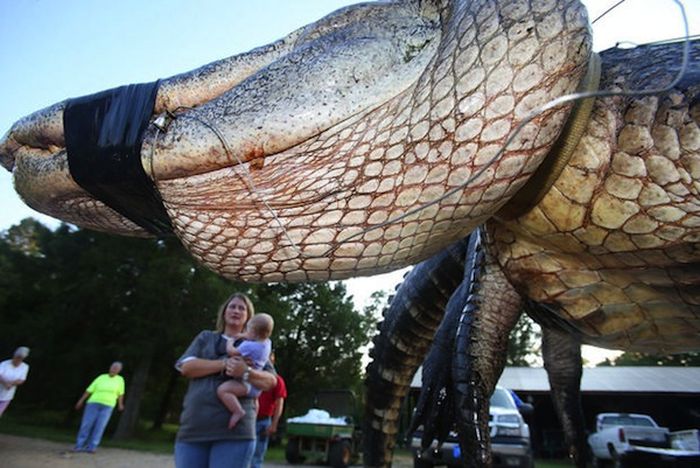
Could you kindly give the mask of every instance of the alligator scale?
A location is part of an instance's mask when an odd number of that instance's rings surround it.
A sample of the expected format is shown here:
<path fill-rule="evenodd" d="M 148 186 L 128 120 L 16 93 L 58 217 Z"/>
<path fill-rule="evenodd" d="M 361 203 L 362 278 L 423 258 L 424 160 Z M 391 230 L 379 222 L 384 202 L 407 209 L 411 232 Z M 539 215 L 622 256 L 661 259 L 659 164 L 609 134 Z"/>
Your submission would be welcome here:
<path fill-rule="evenodd" d="M 400 400 L 433 341 L 424 374 L 424 388 L 414 424 L 423 423 L 428 437 L 442 439 L 455 420 L 467 466 L 489 466 L 488 398 L 504 366 L 506 338 L 523 309 L 543 326 L 543 352 L 555 403 L 572 453 L 580 467 L 585 463 L 582 420 L 579 405 L 580 343 L 661 354 L 700 350 L 700 104 L 700 41 L 659 44 L 593 54 L 587 13 L 578 1 L 407 0 L 365 3 L 340 10 L 271 44 L 152 84 L 150 88 L 126 88 L 55 104 L 19 120 L 0 142 L 0 162 L 13 173 L 16 190 L 31 208 L 87 228 L 136 237 L 173 232 L 196 259 L 228 278 L 252 282 L 317 281 L 375 274 L 421 262 L 400 288 L 376 341 L 368 376 L 365 463 L 371 466 L 391 465 Z M 99 166 L 127 160 L 147 191 L 125 194 L 124 184 L 92 179 L 99 170 L 84 168 L 81 158 Z M 106 135 L 116 114 L 121 116 L 124 137 L 105 150 Z M 548 105 L 562 96 L 597 90 L 616 93 Z M 89 132 L 75 131 L 84 113 L 100 115 Z"/>

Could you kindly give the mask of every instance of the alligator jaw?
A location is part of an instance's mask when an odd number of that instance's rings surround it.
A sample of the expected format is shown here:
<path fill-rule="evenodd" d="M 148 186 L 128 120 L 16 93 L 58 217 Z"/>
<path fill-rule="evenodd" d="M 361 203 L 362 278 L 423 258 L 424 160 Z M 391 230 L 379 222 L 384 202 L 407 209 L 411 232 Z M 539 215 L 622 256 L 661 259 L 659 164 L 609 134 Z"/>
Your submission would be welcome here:
<path fill-rule="evenodd" d="M 338 279 L 385 272 L 418 262 L 458 239 L 491 216 L 510 199 L 543 159 L 568 115 L 568 107 L 553 109 L 531 121 L 504 149 L 505 138 L 536 107 L 576 88 L 589 55 L 589 29 L 581 6 L 554 4 L 546 11 L 520 9 L 509 3 L 443 2 L 434 10 L 419 2 L 377 2 L 350 7 L 266 47 L 163 81 L 153 114 L 175 117 L 164 130 L 147 130 L 140 161 L 156 187 L 175 232 L 195 258 L 228 278 L 264 282 Z M 15 186 L 30 206 L 64 220 L 87 227 L 123 234 L 145 235 L 144 231 L 77 187 L 68 173 L 61 141 L 62 113 L 36 114 L 40 127 L 17 124 L 4 146 L 14 157 Z M 553 25 L 557 28 L 538 35 L 536 24 Z M 50 170 L 59 182 L 42 183 Z M 524 48 L 511 57 L 509 46 Z"/>
<path fill-rule="evenodd" d="M 416 14 L 411 7 L 398 4 L 369 4 L 340 10 L 273 43 L 247 53 L 227 58 L 161 81 L 155 104 L 153 119 L 166 115 L 173 119 L 164 131 L 147 130 L 142 152 L 142 165 L 156 185 L 224 170 L 250 162 L 252 170 L 265 167 L 264 158 L 285 151 L 362 112 L 380 105 L 405 89 L 425 67 L 437 44 L 437 22 Z M 14 174 L 16 187 L 23 199 L 36 210 L 85 227 L 125 234 L 145 235 L 144 231 L 95 199 L 70 180 L 63 134 L 64 101 L 23 118 L 15 124 L 0 142 L 0 163 Z"/>

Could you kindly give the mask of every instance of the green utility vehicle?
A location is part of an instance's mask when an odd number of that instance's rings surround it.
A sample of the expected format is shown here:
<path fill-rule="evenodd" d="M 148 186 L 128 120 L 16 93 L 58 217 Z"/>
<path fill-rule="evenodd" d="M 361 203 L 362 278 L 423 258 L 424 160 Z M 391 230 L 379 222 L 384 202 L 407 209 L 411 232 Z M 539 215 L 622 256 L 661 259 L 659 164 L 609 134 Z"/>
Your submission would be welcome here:
<path fill-rule="evenodd" d="M 315 420 L 303 421 L 304 417 L 296 418 L 287 421 L 286 429 L 288 440 L 286 451 L 286 459 L 291 465 L 309 461 L 316 463 L 327 464 L 335 468 L 344 468 L 357 461 L 360 436 L 360 431 L 355 425 L 355 399 L 353 393 L 348 390 L 327 390 L 317 392 L 314 398 L 313 409 L 326 411 L 334 421 Z"/>

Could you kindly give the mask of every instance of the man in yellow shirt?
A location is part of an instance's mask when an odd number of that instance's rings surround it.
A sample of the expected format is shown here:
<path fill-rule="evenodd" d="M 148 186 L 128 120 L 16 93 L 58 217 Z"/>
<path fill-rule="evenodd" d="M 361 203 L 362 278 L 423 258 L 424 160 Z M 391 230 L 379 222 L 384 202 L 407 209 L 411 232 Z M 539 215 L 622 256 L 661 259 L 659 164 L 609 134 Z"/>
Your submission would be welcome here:
<path fill-rule="evenodd" d="M 124 410 L 123 398 L 125 391 L 124 377 L 118 375 L 122 369 L 122 363 L 117 361 L 111 364 L 108 374 L 102 374 L 95 378 L 75 405 L 76 410 L 80 410 L 85 402 L 87 400 L 76 442 L 76 446 L 73 450 L 77 452 L 83 452 L 94 453 L 98 447 L 105 429 L 115 406 L 118 405 L 119 412 Z"/>

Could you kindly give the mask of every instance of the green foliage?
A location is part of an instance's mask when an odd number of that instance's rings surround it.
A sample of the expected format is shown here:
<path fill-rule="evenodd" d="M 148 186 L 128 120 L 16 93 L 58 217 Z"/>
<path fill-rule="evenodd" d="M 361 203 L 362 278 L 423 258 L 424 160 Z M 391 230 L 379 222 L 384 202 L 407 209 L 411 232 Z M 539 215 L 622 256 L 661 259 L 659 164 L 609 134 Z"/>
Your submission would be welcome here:
<path fill-rule="evenodd" d="M 520 366 L 527 367 L 531 366 L 536 357 L 539 353 L 539 343 L 541 339 L 541 332 L 538 326 L 532 320 L 528 315 L 522 314 L 509 336 L 506 366 Z"/>
<path fill-rule="evenodd" d="M 193 264 L 174 239 L 160 241 L 148 239 L 120 238 L 85 230 L 76 230 L 64 225 L 52 232 L 38 223 L 25 221 L 16 229 L 10 229 L 2 238 L 0 257 L 11 265 L 11 275 L 2 286 L 2 312 L 0 320 L 8 345 L 26 344 L 32 348 L 30 378 L 19 394 L 20 400 L 40 408 L 70 408 L 93 377 L 105 371 L 113 360 L 121 360 L 125 363 L 124 374 L 128 381 L 135 368 L 145 359 L 152 359 L 151 378 L 146 389 L 145 409 L 159 404 L 158 397 L 152 390 L 166 381 L 175 359 L 198 329 L 211 326 L 216 305 L 211 298 L 224 298 L 232 287 L 223 280 Z"/>
<path fill-rule="evenodd" d="M 356 312 L 343 283 L 330 283 L 282 284 L 252 287 L 250 292 L 258 311 L 270 313 L 275 318 L 275 330 L 273 344 L 277 360 L 276 367 L 287 383 L 289 395 L 286 415 L 291 416 L 304 412 L 309 408 L 315 391 L 319 389 L 359 388 L 361 380 L 361 347 L 369 343 L 369 333 L 375 322 L 371 311 Z"/>
<path fill-rule="evenodd" d="M 670 366 L 683 367 L 700 366 L 700 353 L 696 352 L 672 355 L 655 355 L 636 352 L 626 352 L 614 359 L 607 358 L 597 366 Z"/>
<path fill-rule="evenodd" d="M 341 282 L 294 285 L 248 285 L 232 284 L 193 262 L 175 239 L 160 240 L 117 237 L 62 225 L 53 232 L 34 220 L 27 220 L 0 234 L 0 326 L 3 331 L 0 353 L 8 357 L 17 345 L 26 345 L 31 348 L 29 381 L 20 389 L 13 405 L 29 413 L 53 410 L 62 412 L 64 424 L 76 425 L 78 415 L 70 409 L 91 380 L 116 360 L 124 361 L 124 375 L 127 382 L 127 411 L 129 398 L 141 401 L 134 410 L 155 421 L 156 428 L 164 421 L 177 421 L 186 380 L 174 374 L 173 364 L 199 331 L 213 328 L 218 307 L 233 290 L 250 293 L 258 311 L 271 313 L 276 322 L 273 340 L 278 360 L 278 369 L 288 383 L 290 395 L 288 412 L 305 409 L 314 391 L 321 388 L 361 388 L 361 362 L 359 349 L 368 342 L 374 319 L 370 312 L 357 313 Z M 142 395 L 134 394 L 129 387 L 138 368 L 148 371 Z"/>

